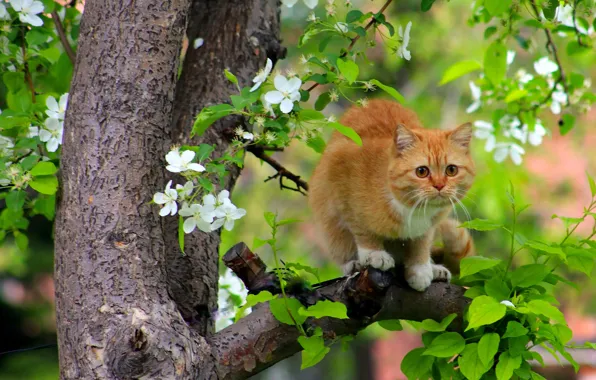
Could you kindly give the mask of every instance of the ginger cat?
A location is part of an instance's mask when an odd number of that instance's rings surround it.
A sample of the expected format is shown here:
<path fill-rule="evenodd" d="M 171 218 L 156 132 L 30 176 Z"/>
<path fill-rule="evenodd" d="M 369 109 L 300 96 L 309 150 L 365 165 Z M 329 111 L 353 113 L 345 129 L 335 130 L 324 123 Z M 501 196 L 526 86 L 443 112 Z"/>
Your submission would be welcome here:
<path fill-rule="evenodd" d="M 423 291 L 436 279 L 450 280 L 451 275 L 448 269 L 431 261 L 431 252 L 436 231 L 443 236 L 445 264 L 457 272 L 460 258 L 474 253 L 473 243 L 467 230 L 457 227 L 457 223 L 447 217 L 456 201 L 464 197 L 473 182 L 475 171 L 469 148 L 473 128 L 469 123 L 449 131 L 424 129 L 414 112 L 397 103 L 383 100 L 373 100 L 365 107 L 353 107 L 346 112 L 341 123 L 354 129 L 364 141 L 362 147 L 337 132 L 333 134 L 310 181 L 309 203 L 328 246 L 328 256 L 343 266 L 344 272 L 349 273 L 364 266 L 387 270 L 394 267 L 396 258 L 403 260 L 406 280 L 413 289 Z M 383 244 L 396 239 L 401 247 L 403 258 L 390 255 Z"/>

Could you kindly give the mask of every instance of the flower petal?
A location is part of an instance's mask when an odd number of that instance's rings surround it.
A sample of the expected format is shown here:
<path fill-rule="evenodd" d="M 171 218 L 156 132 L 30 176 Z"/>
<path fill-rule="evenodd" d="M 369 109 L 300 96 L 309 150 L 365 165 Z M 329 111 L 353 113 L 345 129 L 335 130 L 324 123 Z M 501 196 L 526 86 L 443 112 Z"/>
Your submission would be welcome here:
<path fill-rule="evenodd" d="M 241 208 L 239 208 L 235 210 L 229 215 L 234 219 L 239 219 L 246 215 L 246 210 Z"/>
<path fill-rule="evenodd" d="M 163 204 L 167 202 L 166 197 L 165 199 L 165 194 L 158 192 L 159 193 L 155 193 L 153 197 L 153 201 L 157 204 Z"/>
<path fill-rule="evenodd" d="M 279 91 L 270 91 L 265 94 L 264 98 L 268 103 L 273 104 L 277 104 L 281 103 L 284 98 L 283 94 Z"/>
<path fill-rule="evenodd" d="M 33 26 L 42 26 L 43 24 L 43 20 L 39 17 L 33 14 L 26 14 L 20 13 L 19 16 L 20 21 L 24 23 L 27 23 Z"/>
<path fill-rule="evenodd" d="M 180 154 L 178 150 L 173 150 L 166 154 L 165 158 L 168 163 L 172 165 L 179 166 L 180 166 L 182 160 Z"/>
<path fill-rule="evenodd" d="M 289 85 L 288 81 L 285 77 L 281 75 L 277 75 L 274 79 L 274 85 L 277 91 L 286 92 L 289 90 Z"/>
<path fill-rule="evenodd" d="M 224 204 L 226 200 L 229 200 L 229 196 L 230 194 L 228 190 L 221 190 L 217 197 L 218 202 Z"/>
<path fill-rule="evenodd" d="M 466 110 L 466 113 L 472 113 L 479 109 L 480 105 L 481 107 L 481 102 L 477 101 L 476 101 L 470 105 Z"/>
<path fill-rule="evenodd" d="M 45 142 L 49 141 L 52 136 L 50 132 L 48 130 L 44 129 L 40 129 L 39 134 L 40 141 Z"/>
<path fill-rule="evenodd" d="M 59 141 L 55 138 L 52 138 L 47 142 L 46 147 L 49 152 L 54 152 L 58 149 L 59 145 Z"/>
<path fill-rule="evenodd" d="M 10 3 L 12 7 L 15 11 L 20 12 L 22 8 L 22 1 L 20 0 L 10 0 Z"/>
<path fill-rule="evenodd" d="M 59 106 L 60 110 L 65 111 L 67 107 L 68 103 L 68 99 L 69 95 L 67 92 L 60 97 L 59 104 Z"/>
<path fill-rule="evenodd" d="M 249 92 L 253 92 L 259 88 L 263 82 L 256 82 L 254 86 L 253 84 L 253 88 L 252 86 Z"/>
<path fill-rule="evenodd" d="M 205 167 L 197 163 L 192 163 L 187 166 L 187 167 L 190 171 L 191 170 L 198 172 L 202 172 L 205 171 Z"/>
<path fill-rule="evenodd" d="M 171 201 L 165 205 L 169 205 L 171 209 L 171 211 L 170 215 L 173 216 L 175 215 L 178 209 L 178 206 L 176 202 L 175 201 Z"/>
<path fill-rule="evenodd" d="M 231 219 L 226 219 L 224 224 L 224 228 L 229 231 L 231 231 L 233 229 L 234 225 L 234 220 L 230 218 Z"/>
<path fill-rule="evenodd" d="M 214 206 L 216 202 L 216 199 L 214 195 L 210 194 L 203 196 L 203 202 L 205 206 L 210 205 Z"/>
<path fill-rule="evenodd" d="M 191 150 L 185 150 L 181 155 L 181 159 L 184 164 L 190 163 L 193 159 L 195 156 L 195 152 Z"/>
<path fill-rule="evenodd" d="M 47 129 L 51 131 L 56 131 L 60 129 L 60 122 L 58 119 L 54 118 L 49 118 L 45 120 L 44 124 Z"/>
<path fill-rule="evenodd" d="M 298 92 L 302 84 L 302 82 L 300 78 L 296 77 L 292 77 L 288 82 L 288 92 L 295 93 L 293 92 Z"/>
<path fill-rule="evenodd" d="M 290 100 L 286 98 L 285 100 L 284 98 L 280 105 L 280 109 L 283 113 L 287 114 L 292 111 L 293 107 L 293 102 Z"/>
<path fill-rule="evenodd" d="M 225 218 L 219 218 L 221 219 L 217 219 L 212 223 L 211 228 L 212 232 L 213 231 L 219 228 L 224 224 L 225 220 Z"/>
<path fill-rule="evenodd" d="M 170 208 L 168 204 L 167 204 L 161 208 L 159 212 L 159 215 L 163 217 L 167 216 L 170 212 Z"/>
<path fill-rule="evenodd" d="M 305 4 L 308 8 L 313 9 L 317 6 L 318 2 L 318 0 L 303 0 Z"/>
<path fill-rule="evenodd" d="M 196 222 L 194 218 L 191 217 L 191 218 L 186 219 L 183 224 L 183 229 L 186 234 L 193 232 L 196 226 Z"/>
<path fill-rule="evenodd" d="M 178 173 L 182 171 L 182 168 L 178 167 L 180 166 L 169 165 L 165 167 L 167 170 L 174 173 Z"/>
<path fill-rule="evenodd" d="M 495 161 L 499 163 L 504 161 L 507 156 L 508 156 L 509 150 L 507 146 L 500 145 L 495 151 L 494 156 L 493 156 Z"/>
<path fill-rule="evenodd" d="M 46 105 L 47 107 L 50 111 L 59 112 L 59 107 L 57 102 L 55 98 L 51 96 L 49 96 L 46 100 Z"/>

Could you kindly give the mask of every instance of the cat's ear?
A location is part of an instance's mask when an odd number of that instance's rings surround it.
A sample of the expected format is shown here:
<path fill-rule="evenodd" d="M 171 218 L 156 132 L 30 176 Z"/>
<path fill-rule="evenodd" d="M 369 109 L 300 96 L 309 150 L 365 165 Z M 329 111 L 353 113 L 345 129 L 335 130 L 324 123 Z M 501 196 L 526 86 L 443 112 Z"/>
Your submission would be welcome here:
<path fill-rule="evenodd" d="M 396 129 L 394 136 L 396 147 L 398 152 L 401 152 L 410 147 L 417 141 L 419 140 L 417 136 L 409 129 L 402 124 L 399 124 Z"/>
<path fill-rule="evenodd" d="M 450 133 L 450 137 L 451 141 L 461 146 L 466 149 L 469 149 L 470 142 L 472 137 L 473 130 L 472 128 L 472 124 L 468 122 L 459 126 Z"/>

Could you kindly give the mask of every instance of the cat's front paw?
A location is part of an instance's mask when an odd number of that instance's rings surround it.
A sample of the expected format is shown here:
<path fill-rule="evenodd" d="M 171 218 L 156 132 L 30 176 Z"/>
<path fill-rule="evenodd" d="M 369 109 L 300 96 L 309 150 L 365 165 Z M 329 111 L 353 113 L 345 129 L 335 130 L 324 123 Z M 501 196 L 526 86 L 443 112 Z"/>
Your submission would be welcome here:
<path fill-rule="evenodd" d="M 360 264 L 364 267 L 369 266 L 383 271 L 387 271 L 395 266 L 395 261 L 393 257 L 388 253 L 384 251 L 379 250 L 375 251 L 369 251 L 359 252 L 359 256 Z"/>
<path fill-rule="evenodd" d="M 451 278 L 451 274 L 449 270 L 447 268 L 442 265 L 432 264 L 433 278 L 433 280 L 436 280 L 442 282 L 450 282 Z"/>
<path fill-rule="evenodd" d="M 418 291 L 425 291 L 431 284 L 434 277 L 433 268 L 430 262 L 423 264 L 417 264 L 410 266 L 406 268 L 406 280 L 411 288 Z"/>

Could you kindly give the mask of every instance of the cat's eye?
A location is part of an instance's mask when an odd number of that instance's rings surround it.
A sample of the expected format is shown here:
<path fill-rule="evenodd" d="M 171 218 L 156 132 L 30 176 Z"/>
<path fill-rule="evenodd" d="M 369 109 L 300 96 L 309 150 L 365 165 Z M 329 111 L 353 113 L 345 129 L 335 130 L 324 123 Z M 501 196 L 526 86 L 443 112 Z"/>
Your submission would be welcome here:
<path fill-rule="evenodd" d="M 446 168 L 445 172 L 447 176 L 453 177 L 454 176 L 458 173 L 458 167 L 455 165 L 448 165 Z"/>
<path fill-rule="evenodd" d="M 429 176 L 430 172 L 429 168 L 425 166 L 421 166 L 421 167 L 416 168 L 416 175 L 420 178 L 424 178 Z"/>

